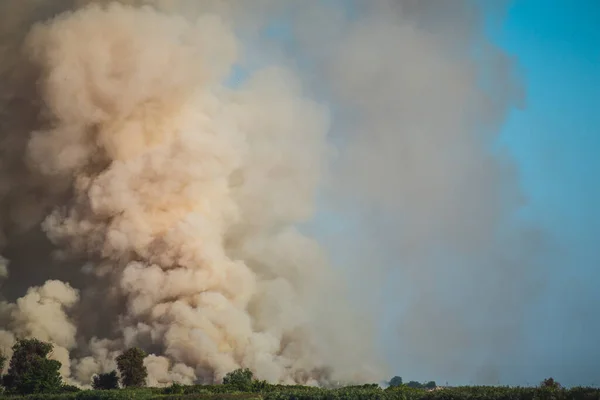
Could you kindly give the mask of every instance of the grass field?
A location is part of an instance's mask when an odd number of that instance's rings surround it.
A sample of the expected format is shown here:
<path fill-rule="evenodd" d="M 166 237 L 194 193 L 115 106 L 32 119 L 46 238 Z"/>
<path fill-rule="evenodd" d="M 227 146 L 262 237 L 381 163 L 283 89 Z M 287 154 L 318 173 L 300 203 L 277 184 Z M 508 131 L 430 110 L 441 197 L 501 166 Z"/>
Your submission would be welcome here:
<path fill-rule="evenodd" d="M 472 387 L 466 387 L 446 388 L 430 391 L 422 389 L 415 389 L 404 386 L 385 389 L 380 388 L 375 385 L 354 386 L 335 389 L 326 389 L 310 387 L 296 386 L 269 385 L 261 387 L 260 391 L 254 392 L 242 392 L 226 385 L 203 385 L 187 386 L 175 385 L 167 388 L 147 388 L 98 391 L 86 390 L 63 393 L 22 396 L 3 396 L 8 399 L 72 400 L 87 400 L 98 399 L 103 400 L 146 399 L 205 399 L 256 400 L 260 399 L 269 400 L 302 400 L 315 399 L 330 400 L 345 399 L 364 400 L 387 399 L 410 400 L 473 400 L 477 399 L 488 400 L 600 400 L 600 389 L 588 388 L 555 389 L 551 388 Z"/>

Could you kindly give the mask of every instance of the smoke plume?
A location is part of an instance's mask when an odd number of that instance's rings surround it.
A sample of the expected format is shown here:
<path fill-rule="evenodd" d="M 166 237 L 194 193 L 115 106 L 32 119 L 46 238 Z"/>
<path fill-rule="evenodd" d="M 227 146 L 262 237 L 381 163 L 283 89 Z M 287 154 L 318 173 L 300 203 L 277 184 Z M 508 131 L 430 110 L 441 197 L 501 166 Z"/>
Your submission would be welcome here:
<path fill-rule="evenodd" d="M 444 296 L 426 285 L 444 256 L 440 243 L 454 254 L 472 254 L 473 264 L 496 263 L 495 236 L 506 215 L 518 205 L 519 192 L 510 160 L 488 152 L 506 110 L 520 94 L 513 81 L 509 58 L 481 39 L 479 17 L 467 1 L 445 5 L 424 1 L 331 2 L 325 1 L 76 1 L 8 0 L 0 3 L 0 232 L 0 289 L 5 301 L 0 306 L 0 345 L 6 352 L 16 337 L 34 336 L 54 343 L 66 380 L 87 386 L 93 374 L 113 370 L 115 357 L 127 346 L 140 346 L 153 355 L 146 359 L 151 384 L 214 382 L 237 367 L 250 367 L 258 378 L 281 383 L 325 384 L 334 381 L 373 381 L 389 374 L 376 346 L 376 316 L 387 268 L 399 266 L 420 290 L 404 321 L 404 337 L 431 363 L 443 349 L 428 349 L 438 338 L 429 322 L 441 312 Z M 333 205 L 358 219 L 358 238 L 345 234 L 326 245 L 344 245 L 352 261 L 333 269 L 325 250 L 298 226 L 311 222 L 318 207 Z M 461 323 L 443 333 L 453 340 L 468 340 L 468 326 Z M 480 271 L 459 269 L 460 277 Z M 491 291 L 490 308 L 499 304 Z M 481 60 L 473 61 L 473 48 Z"/>

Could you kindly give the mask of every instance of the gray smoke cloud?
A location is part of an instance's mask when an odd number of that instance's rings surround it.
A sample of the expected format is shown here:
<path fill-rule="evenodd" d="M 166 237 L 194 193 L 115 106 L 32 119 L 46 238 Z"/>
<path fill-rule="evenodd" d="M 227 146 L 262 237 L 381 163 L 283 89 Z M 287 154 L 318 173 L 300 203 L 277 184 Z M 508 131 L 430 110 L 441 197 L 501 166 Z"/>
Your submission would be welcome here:
<path fill-rule="evenodd" d="M 2 295 L 0 345 L 6 352 L 16 337 L 33 336 L 55 343 L 65 379 L 86 386 L 94 374 L 115 368 L 114 358 L 127 346 L 140 345 L 152 354 L 146 361 L 152 385 L 217 381 L 237 367 L 250 367 L 260 379 L 286 383 L 323 384 L 332 381 L 377 381 L 390 373 L 377 348 L 377 323 L 390 270 L 401 270 L 405 295 L 397 341 L 412 352 L 392 356 L 435 366 L 436 373 L 463 374 L 474 369 L 458 360 L 471 347 L 504 352 L 520 335 L 519 307 L 531 296 L 529 279 L 512 279 L 536 247 L 534 234 L 504 225 L 521 200 L 516 175 L 508 156 L 490 154 L 490 147 L 506 111 L 521 95 L 513 77 L 511 59 L 483 39 L 480 15 L 470 2 L 386 1 L 371 2 L 295 1 L 56 1 L 10 0 L 0 3 L 0 222 Z M 333 209 L 356 222 L 356 230 L 319 243 L 297 227 L 311 222 L 317 209 Z M 335 269 L 327 255 L 343 245 L 348 262 Z M 463 288 L 476 285 L 457 296 L 438 283 L 457 278 Z M 235 85 L 225 83 L 238 66 L 249 73 Z M 278 23 L 286 27 L 277 35 L 264 35 Z M 484 317 L 480 326 L 472 326 L 471 313 Z"/>
<path fill-rule="evenodd" d="M 369 300 L 367 309 L 379 309 L 388 331 L 383 334 L 385 350 L 397 374 L 414 379 L 490 384 L 501 382 L 523 383 L 521 376 L 532 375 L 527 368 L 526 316 L 544 284 L 540 255 L 548 249 L 550 239 L 536 227 L 517 219 L 517 210 L 527 201 L 518 184 L 518 172 L 508 153 L 494 146 L 502 123 L 511 107 L 523 107 L 524 95 L 515 61 L 486 39 L 481 12 L 473 2 L 408 1 L 404 2 L 359 2 L 364 17 L 336 27 L 337 41 L 319 40 L 320 32 L 311 25 L 297 34 L 319 53 L 329 55 L 319 67 L 317 81 L 326 83 L 342 116 L 332 130 L 342 149 L 325 188 L 324 208 L 342 221 L 323 241 L 338 254 L 350 276 L 357 276 L 355 290 L 381 294 Z"/>

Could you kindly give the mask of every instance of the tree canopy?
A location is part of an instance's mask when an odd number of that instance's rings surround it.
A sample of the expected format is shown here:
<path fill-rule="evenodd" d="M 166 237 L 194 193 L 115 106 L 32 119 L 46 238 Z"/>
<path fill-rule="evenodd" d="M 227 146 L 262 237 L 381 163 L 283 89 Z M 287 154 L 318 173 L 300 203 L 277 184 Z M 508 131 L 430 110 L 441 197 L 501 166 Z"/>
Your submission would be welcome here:
<path fill-rule="evenodd" d="M 117 364 L 121 377 L 121 384 L 125 387 L 142 387 L 146 385 L 146 379 L 148 374 L 147 369 L 143 362 L 147 354 L 142 350 L 136 347 L 127 350 L 116 358 Z"/>
<path fill-rule="evenodd" d="M 436 382 L 434 381 L 429 381 L 423 386 L 427 389 L 435 389 L 437 386 Z"/>
<path fill-rule="evenodd" d="M 5 355 L 4 354 L 0 352 L 0 376 L 4 370 L 4 367 L 7 359 Z"/>
<path fill-rule="evenodd" d="M 232 386 L 236 388 L 241 391 L 249 390 L 251 388 L 253 379 L 253 374 L 251 370 L 247 368 L 243 369 L 237 369 L 233 371 L 226 374 L 223 380 L 223 384 Z"/>
<path fill-rule="evenodd" d="M 560 389 L 561 387 L 561 385 L 551 377 L 546 379 L 545 379 L 541 382 L 540 386 L 542 387 L 556 389 Z"/>
<path fill-rule="evenodd" d="M 116 371 L 114 369 L 113 371 L 96 375 L 93 377 L 92 386 L 95 390 L 110 390 L 119 388 L 119 378 Z"/>
<path fill-rule="evenodd" d="M 390 380 L 389 385 L 390 386 L 394 387 L 397 386 L 401 386 L 403 383 L 402 377 L 398 376 L 395 376 Z"/>
<path fill-rule="evenodd" d="M 60 390 L 62 384 L 62 380 L 59 371 L 61 367 L 61 363 L 55 360 L 51 360 L 46 357 L 53 351 L 53 345 L 36 339 L 20 339 L 13 346 L 13 355 L 10 362 L 8 372 L 3 378 L 3 384 L 9 393 L 28 394 L 47 392 L 54 392 Z"/>

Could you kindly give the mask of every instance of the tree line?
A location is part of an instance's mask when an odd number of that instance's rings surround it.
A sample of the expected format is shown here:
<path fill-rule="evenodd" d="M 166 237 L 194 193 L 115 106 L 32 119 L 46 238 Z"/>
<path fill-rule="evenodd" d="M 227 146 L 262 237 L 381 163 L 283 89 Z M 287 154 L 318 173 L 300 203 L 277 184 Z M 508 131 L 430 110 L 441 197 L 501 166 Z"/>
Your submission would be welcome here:
<path fill-rule="evenodd" d="M 386 390 L 376 384 L 349 386 L 330 389 L 297 385 L 281 385 L 255 379 L 250 369 L 238 369 L 227 374 L 220 385 L 183 385 L 176 383 L 164 388 L 146 388 L 148 372 L 143 362 L 147 354 L 137 347 L 129 348 L 116 358 L 117 370 L 94 375 L 90 383 L 95 391 L 83 391 L 77 387 L 68 385 L 63 382 L 60 374 L 61 362 L 50 359 L 53 348 L 52 344 L 33 339 L 19 339 L 12 348 L 13 352 L 6 375 L 0 376 L 0 382 L 6 395 L 34 395 L 38 398 L 73 400 L 110 399 L 114 400 L 123 398 L 154 399 L 180 398 L 184 396 L 199 396 L 205 398 L 227 398 L 277 400 L 339 399 L 420 400 L 463 400 L 475 399 L 498 400 L 571 400 L 600 400 L 600 390 L 592 388 L 577 388 L 565 389 L 552 378 L 545 379 L 537 388 L 479 387 L 438 388 L 434 381 L 423 383 L 412 381 L 405 384 L 400 376 L 395 376 L 388 383 Z M 0 353 L 0 375 L 8 360 Z M 122 387 L 131 389 L 126 391 L 113 391 Z"/>
<path fill-rule="evenodd" d="M 434 389 L 438 386 L 434 381 L 430 381 L 426 383 L 422 383 L 415 381 L 410 381 L 404 385 L 402 377 L 398 376 L 394 376 L 388 383 L 388 386 L 392 387 L 403 386 L 403 385 L 410 388 L 421 389 Z"/>
<path fill-rule="evenodd" d="M 15 395 L 24 395 L 46 393 L 75 392 L 81 389 L 64 383 L 60 374 L 60 369 L 62 365 L 59 361 L 47 358 L 52 354 L 53 345 L 34 338 L 29 339 L 19 339 L 12 347 L 13 352 L 7 373 L 2 376 L 7 358 L 0 352 L 0 383 L 6 394 Z M 138 388 L 145 387 L 148 374 L 144 361 L 147 355 L 144 351 L 136 347 L 128 349 L 116 358 L 117 369 L 106 373 L 95 374 L 92 378 L 91 386 L 95 390 L 112 390 L 121 388 Z M 245 368 L 236 370 L 229 373 L 223 378 L 223 385 L 231 389 L 250 392 L 259 390 L 269 384 L 265 381 L 255 380 L 250 369 Z M 176 383 L 169 390 L 176 391 L 183 386 Z"/>
<path fill-rule="evenodd" d="M 7 373 L 0 378 L 1 385 L 7 394 L 18 394 L 23 395 L 41 393 L 54 393 L 80 390 L 73 386 L 68 385 L 63 382 L 60 374 L 61 362 L 48 358 L 54 349 L 52 344 L 32 338 L 30 339 L 19 339 L 12 347 L 13 352 Z M 119 389 L 119 383 L 123 387 L 142 387 L 146 385 L 147 371 L 143 361 L 147 354 L 136 346 L 125 351 L 116 358 L 117 366 L 119 373 L 115 370 L 93 376 L 91 384 L 95 390 L 104 390 Z M 3 371 L 8 357 L 0 353 L 0 375 Z"/>

